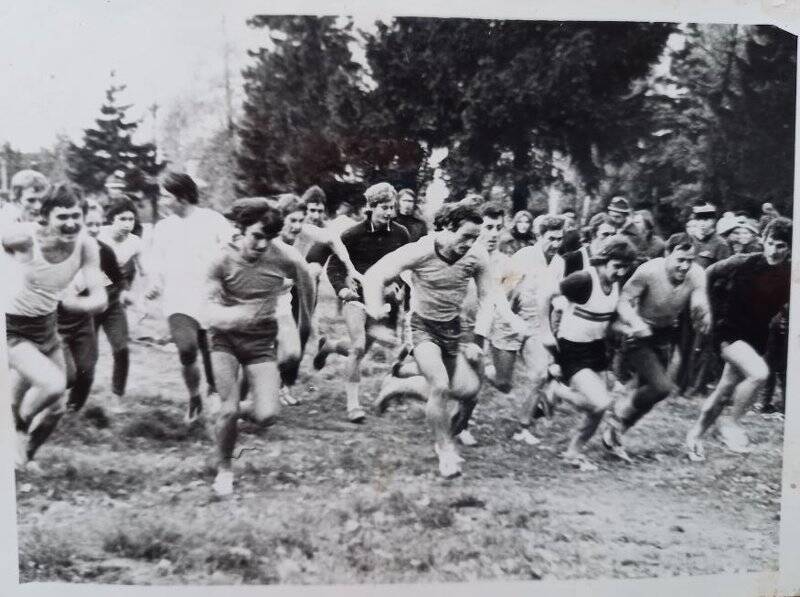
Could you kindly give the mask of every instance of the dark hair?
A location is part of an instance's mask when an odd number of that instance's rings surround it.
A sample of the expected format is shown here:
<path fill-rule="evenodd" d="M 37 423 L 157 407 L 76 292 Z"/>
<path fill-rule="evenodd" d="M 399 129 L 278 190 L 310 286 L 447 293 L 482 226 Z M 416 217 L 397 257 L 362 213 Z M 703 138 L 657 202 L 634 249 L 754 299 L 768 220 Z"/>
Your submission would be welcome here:
<path fill-rule="evenodd" d="M 410 196 L 412 200 L 416 201 L 416 195 L 414 191 L 412 189 L 408 188 L 403 188 L 398 191 L 398 198 L 403 195 L 405 194 Z"/>
<path fill-rule="evenodd" d="M 448 207 L 446 211 L 444 205 L 437 213 L 437 217 L 441 212 L 441 217 L 439 221 L 441 228 L 449 228 L 456 230 L 460 228 L 465 221 L 473 223 L 478 225 L 482 224 L 483 220 L 482 216 L 476 208 L 459 203 L 452 207 Z"/>
<path fill-rule="evenodd" d="M 537 230 L 535 231 L 538 236 L 540 236 L 549 231 L 558 231 L 563 229 L 565 221 L 563 217 L 558 215 L 543 215 L 534 219 L 534 223 L 536 226 Z"/>
<path fill-rule="evenodd" d="M 505 211 L 502 206 L 494 202 L 490 202 L 483 205 L 480 210 L 481 216 L 484 218 L 496 219 L 505 217 Z"/>
<path fill-rule="evenodd" d="M 317 185 L 313 185 L 305 191 L 300 199 L 304 204 L 313 203 L 320 203 L 324 206 L 326 206 L 327 198 L 325 193 L 322 188 Z"/>
<path fill-rule="evenodd" d="M 241 232 L 245 231 L 248 227 L 260 222 L 263 226 L 265 234 L 269 240 L 277 237 L 283 227 L 283 217 L 280 210 L 269 199 L 262 197 L 249 197 L 237 200 L 225 213 L 225 217 L 234 222 Z"/>
<path fill-rule="evenodd" d="M 112 223 L 116 215 L 130 211 L 133 213 L 135 220 L 138 216 L 138 212 L 135 204 L 129 197 L 121 197 L 112 201 L 111 203 L 105 211 L 106 219 L 107 223 Z"/>
<path fill-rule="evenodd" d="M 778 216 L 770 221 L 766 226 L 762 234 L 764 239 L 772 238 L 777 241 L 782 241 L 791 246 L 792 242 L 792 220 L 783 216 Z"/>
<path fill-rule="evenodd" d="M 671 235 L 667 241 L 666 246 L 666 254 L 671 254 L 676 249 L 686 251 L 690 249 L 694 246 L 691 236 L 687 232 L 682 232 Z"/>
<path fill-rule="evenodd" d="M 629 239 L 624 236 L 619 234 L 615 234 L 605 240 L 598 254 L 592 257 L 590 261 L 594 265 L 606 263 L 611 260 L 617 260 L 629 263 L 633 262 L 637 256 L 636 249 Z"/>
<path fill-rule="evenodd" d="M 291 193 L 285 193 L 287 194 L 282 194 L 277 197 L 277 207 L 283 219 L 290 214 L 299 211 L 305 213 L 307 210 L 307 204 L 299 197 L 295 194 Z"/>
<path fill-rule="evenodd" d="M 607 212 L 601 212 L 596 214 L 590 219 L 587 227 L 590 238 L 595 238 L 597 234 L 597 231 L 601 225 L 606 224 L 613 226 L 616 228 L 613 223 L 610 216 Z"/>
<path fill-rule="evenodd" d="M 192 178 L 187 174 L 179 172 L 170 171 L 165 174 L 162 182 L 162 186 L 179 200 L 194 205 L 198 204 L 198 189 L 196 184 Z"/>
<path fill-rule="evenodd" d="M 82 190 L 78 186 L 68 182 L 63 182 L 55 185 L 50 188 L 47 194 L 42 200 L 39 214 L 42 219 L 46 220 L 53 209 L 58 207 L 65 208 L 71 208 L 82 205 L 83 197 Z"/>

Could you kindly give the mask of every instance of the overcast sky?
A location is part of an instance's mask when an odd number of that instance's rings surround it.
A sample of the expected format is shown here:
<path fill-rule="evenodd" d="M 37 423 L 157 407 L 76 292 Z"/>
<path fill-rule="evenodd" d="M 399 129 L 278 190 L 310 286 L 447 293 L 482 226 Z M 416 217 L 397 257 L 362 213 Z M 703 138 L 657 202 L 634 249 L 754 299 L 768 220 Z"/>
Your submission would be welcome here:
<path fill-rule="evenodd" d="M 128 114 L 137 119 L 154 100 L 166 107 L 173 98 L 187 94 L 223 73 L 223 14 L 233 51 L 231 55 L 232 70 L 235 75 L 247 61 L 245 49 L 257 46 L 264 33 L 250 30 L 244 20 L 254 12 L 252 2 L 231 2 L 232 8 L 211 0 L 194 0 L 190 2 L 66 0 L 16 0 L 0 3 L 0 22 L 3 26 L 0 36 L 0 84 L 4 85 L 0 99 L 0 142 L 9 141 L 15 148 L 30 151 L 52 144 L 58 131 L 78 140 L 83 129 L 92 125 L 110 81 L 110 71 L 115 70 L 118 81 L 128 85 L 122 100 L 135 105 Z"/>

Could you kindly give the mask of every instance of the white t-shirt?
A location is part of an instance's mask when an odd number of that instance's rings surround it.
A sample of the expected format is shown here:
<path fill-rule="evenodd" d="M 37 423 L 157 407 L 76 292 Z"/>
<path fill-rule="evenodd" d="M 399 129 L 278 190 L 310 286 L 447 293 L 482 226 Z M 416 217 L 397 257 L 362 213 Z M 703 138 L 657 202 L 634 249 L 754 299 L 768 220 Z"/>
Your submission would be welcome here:
<path fill-rule="evenodd" d="M 204 327 L 201 315 L 205 298 L 206 278 L 212 260 L 233 237 L 234 229 L 222 214 L 211 209 L 197 207 L 185 219 L 173 214 L 156 223 L 153 229 L 149 268 L 162 289 L 162 308 L 165 316 L 180 313 L 193 317 Z"/>
<path fill-rule="evenodd" d="M 105 226 L 100 229 L 97 237 L 99 241 L 103 242 L 113 250 L 120 268 L 124 268 L 130 260 L 141 253 L 142 247 L 142 239 L 131 233 L 127 235 L 124 239 L 120 241 L 114 238 L 110 226 Z"/>

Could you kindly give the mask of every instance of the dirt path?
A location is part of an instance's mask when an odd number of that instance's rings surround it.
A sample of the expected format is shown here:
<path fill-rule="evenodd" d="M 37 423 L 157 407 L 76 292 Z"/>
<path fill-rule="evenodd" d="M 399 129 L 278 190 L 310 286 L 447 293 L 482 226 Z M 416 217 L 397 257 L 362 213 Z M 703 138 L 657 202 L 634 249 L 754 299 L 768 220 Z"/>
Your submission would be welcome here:
<path fill-rule="evenodd" d="M 213 501 L 209 487 L 213 476 L 212 445 L 201 426 L 187 428 L 182 421 L 184 398 L 173 347 L 133 346 L 128 411 L 101 428 L 103 421 L 78 415 L 66 420 L 39 458 L 45 471 L 42 476 L 20 475 L 17 490 L 22 580 L 128 583 L 331 583 L 501 579 L 643 577 L 777 569 L 782 423 L 752 415 L 747 422 L 756 447 L 752 455 L 729 455 L 713 440 L 708 446 L 709 462 L 690 464 L 681 451 L 682 437 L 699 404 L 681 399 L 662 405 L 627 437 L 634 466 L 608 459 L 594 439 L 589 453 L 602 468 L 595 474 L 566 469 L 557 459 L 575 415 L 567 409 L 560 411 L 551 427 L 539 430 L 545 441 L 538 448 L 511 443 L 513 408 L 509 397 L 484 389 L 473 429 L 482 445 L 465 450 L 465 476 L 452 481 L 439 480 L 422 408 L 416 403 L 395 405 L 382 417 L 371 416 L 363 427 L 345 422 L 341 362 L 334 356 L 324 372 L 314 372 L 306 362 L 296 393 L 305 403 L 284 410 L 278 426 L 260 433 L 244 424 L 234 500 Z M 373 396 L 389 353 L 375 348 L 366 367 L 366 396 Z M 104 338 L 93 404 L 100 404 L 108 389 L 108 356 Z M 342 328 L 324 316 L 323 329 Z M 332 315 L 331 301 L 321 307 Z"/>

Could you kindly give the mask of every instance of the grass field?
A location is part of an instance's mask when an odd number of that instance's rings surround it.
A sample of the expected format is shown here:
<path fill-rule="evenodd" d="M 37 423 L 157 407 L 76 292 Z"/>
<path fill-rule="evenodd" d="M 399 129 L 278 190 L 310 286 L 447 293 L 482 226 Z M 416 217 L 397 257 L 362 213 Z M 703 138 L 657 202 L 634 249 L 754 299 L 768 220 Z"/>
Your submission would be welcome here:
<path fill-rule="evenodd" d="M 514 399 L 484 388 L 473 428 L 480 446 L 461 449 L 466 459 L 463 478 L 440 480 L 421 404 L 395 404 L 382 418 L 373 414 L 362 427 L 346 422 L 341 358 L 333 357 L 323 372 L 312 371 L 309 354 L 294 392 L 304 403 L 284 409 L 279 424 L 262 432 L 242 423 L 235 498 L 222 502 L 212 499 L 213 447 L 201 426 L 188 427 L 182 422 L 186 400 L 174 345 L 133 344 L 127 411 L 107 421 L 95 408 L 67 418 L 38 456 L 44 474 L 23 473 L 16 477 L 21 580 L 144 584 L 335 583 L 652 577 L 777 569 L 783 423 L 751 414 L 746 422 L 756 449 L 749 455 L 733 455 L 709 440 L 707 463 L 691 464 L 682 453 L 682 439 L 700 404 L 679 398 L 661 405 L 626 437 L 634 465 L 607 458 L 595 438 L 588 453 L 601 467 L 598 473 L 580 473 L 558 461 L 576 415 L 564 406 L 548 428 L 539 429 L 544 442 L 535 448 L 512 443 Z M 365 365 L 364 394 L 369 405 L 392 352 L 374 347 Z M 110 361 L 105 338 L 101 338 L 101 358 L 90 406 L 102 406 L 109 389 Z M 341 333 L 331 296 L 321 302 L 321 329 Z M 165 331 L 150 319 L 139 328 L 156 336 Z"/>

